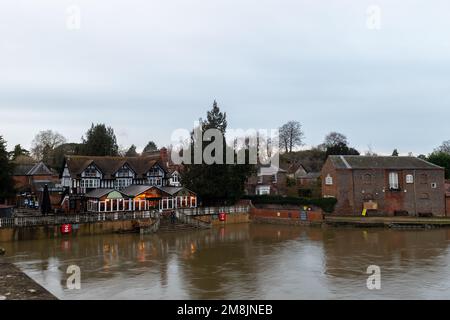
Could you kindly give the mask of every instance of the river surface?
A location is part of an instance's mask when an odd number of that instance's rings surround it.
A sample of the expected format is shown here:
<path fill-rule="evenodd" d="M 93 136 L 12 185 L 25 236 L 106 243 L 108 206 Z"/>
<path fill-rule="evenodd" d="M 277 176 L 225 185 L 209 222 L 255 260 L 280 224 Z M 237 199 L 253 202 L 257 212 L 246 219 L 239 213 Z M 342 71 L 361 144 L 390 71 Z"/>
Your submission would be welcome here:
<path fill-rule="evenodd" d="M 240 224 L 207 230 L 151 235 L 128 234 L 2 243 L 7 251 L 6 261 L 15 263 L 27 274 L 60 299 L 450 299 L 450 229 L 418 230 L 365 229 L 355 228 L 315 228 L 250 224 Z M 376 264 L 381 270 L 381 290 L 371 290 L 367 289 L 367 267 Z M 71 265 L 78 265 L 81 271 L 81 289 L 68 290 L 67 285 L 67 268 Z"/>

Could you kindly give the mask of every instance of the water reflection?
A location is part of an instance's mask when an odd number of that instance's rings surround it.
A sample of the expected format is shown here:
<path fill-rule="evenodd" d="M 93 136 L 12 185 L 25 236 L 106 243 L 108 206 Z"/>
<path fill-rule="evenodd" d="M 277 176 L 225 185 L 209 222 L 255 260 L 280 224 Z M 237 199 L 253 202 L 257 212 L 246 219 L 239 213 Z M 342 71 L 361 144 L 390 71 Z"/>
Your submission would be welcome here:
<path fill-rule="evenodd" d="M 449 298 L 450 287 L 449 254 L 450 230 L 413 230 L 310 228 L 264 225 L 242 224 L 212 230 L 154 235 L 115 235 L 7 243 L 2 244 L 9 254 L 5 259 L 16 263 L 32 277 L 60 298 L 69 299 L 226 299 L 256 298 L 267 299 L 406 298 Z M 382 291 L 369 291 L 366 287 L 366 269 L 371 264 L 379 265 L 382 270 Z M 77 264 L 82 270 L 82 290 L 66 290 L 67 266 Z"/>

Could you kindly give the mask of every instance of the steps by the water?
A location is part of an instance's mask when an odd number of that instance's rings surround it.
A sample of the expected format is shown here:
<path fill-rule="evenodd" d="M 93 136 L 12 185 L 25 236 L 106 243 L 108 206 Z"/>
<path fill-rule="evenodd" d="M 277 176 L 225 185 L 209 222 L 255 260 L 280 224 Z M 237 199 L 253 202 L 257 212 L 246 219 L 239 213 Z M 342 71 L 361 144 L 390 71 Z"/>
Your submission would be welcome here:
<path fill-rule="evenodd" d="M 158 232 L 177 232 L 184 231 L 197 230 L 200 228 L 199 227 L 181 222 L 177 219 L 176 219 L 173 224 L 170 218 L 165 218 L 165 217 L 160 220 L 160 224 L 158 230 Z"/>

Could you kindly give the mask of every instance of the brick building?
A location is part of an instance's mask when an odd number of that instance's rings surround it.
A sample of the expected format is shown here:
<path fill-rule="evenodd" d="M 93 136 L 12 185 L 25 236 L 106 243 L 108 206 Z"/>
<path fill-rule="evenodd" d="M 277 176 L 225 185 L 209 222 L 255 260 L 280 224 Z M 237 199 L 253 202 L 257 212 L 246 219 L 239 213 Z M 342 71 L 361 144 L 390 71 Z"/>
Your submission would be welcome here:
<path fill-rule="evenodd" d="M 47 185 L 49 190 L 52 207 L 56 207 L 59 205 L 64 190 L 60 184 L 60 181 L 57 173 L 51 170 L 42 162 L 29 162 L 15 163 L 13 175 L 14 187 L 17 192 L 16 199 L 16 205 L 19 207 L 27 207 L 38 208 L 39 204 L 42 199 L 42 195 L 45 185 Z"/>
<path fill-rule="evenodd" d="M 361 215 L 364 208 L 369 214 L 403 215 L 418 216 L 425 215 L 442 216 L 446 215 L 445 184 L 444 169 L 440 167 L 415 157 L 378 157 L 356 156 L 330 156 L 324 165 L 322 171 L 322 193 L 324 197 L 336 197 L 338 202 L 334 212 L 338 214 Z"/>
<path fill-rule="evenodd" d="M 249 177 L 245 186 L 246 193 L 250 195 L 285 195 L 287 186 L 287 171 L 273 165 L 269 166 L 262 166 L 262 165 L 257 168 L 257 174 Z"/>

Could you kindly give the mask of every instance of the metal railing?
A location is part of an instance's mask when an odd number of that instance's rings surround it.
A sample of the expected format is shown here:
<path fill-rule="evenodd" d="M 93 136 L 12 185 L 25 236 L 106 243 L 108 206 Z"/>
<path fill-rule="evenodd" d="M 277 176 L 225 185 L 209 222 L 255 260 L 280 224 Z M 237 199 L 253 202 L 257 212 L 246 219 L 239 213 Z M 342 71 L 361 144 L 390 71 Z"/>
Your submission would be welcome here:
<path fill-rule="evenodd" d="M 72 224 L 92 223 L 106 221 L 118 221 L 153 218 L 159 218 L 160 214 L 159 211 L 153 211 L 125 212 L 92 213 L 86 214 L 49 215 L 47 216 L 36 216 L 32 217 L 28 216 L 24 216 L 9 218 L 0 218 L 0 228 L 22 227 L 33 226 L 51 225 Z"/>
<path fill-rule="evenodd" d="M 249 213 L 250 207 L 248 206 L 229 206 L 227 207 L 211 207 L 193 208 L 177 209 L 178 212 L 182 212 L 183 214 L 187 216 L 206 215 L 216 215 L 220 213 L 225 213 L 229 214 L 238 213 Z"/>
<path fill-rule="evenodd" d="M 21 216 L 10 218 L 0 218 L 0 228 L 22 227 L 33 226 L 51 225 L 72 224 L 94 223 L 104 221 L 111 221 L 130 220 L 152 218 L 159 218 L 161 213 L 157 210 L 150 211 L 118 212 L 83 213 L 79 214 L 53 215 L 43 216 Z M 187 223 L 208 224 L 202 221 L 188 219 L 192 216 L 211 215 L 217 215 L 220 213 L 234 214 L 232 213 L 248 213 L 250 206 L 231 206 L 227 207 L 214 207 L 194 208 L 176 209 Z"/>

